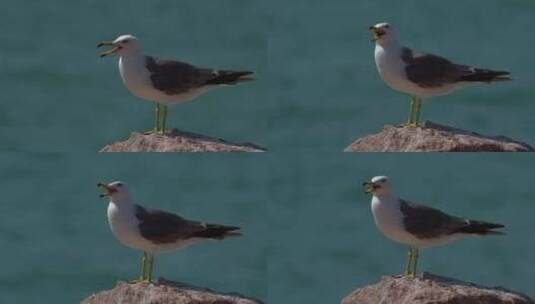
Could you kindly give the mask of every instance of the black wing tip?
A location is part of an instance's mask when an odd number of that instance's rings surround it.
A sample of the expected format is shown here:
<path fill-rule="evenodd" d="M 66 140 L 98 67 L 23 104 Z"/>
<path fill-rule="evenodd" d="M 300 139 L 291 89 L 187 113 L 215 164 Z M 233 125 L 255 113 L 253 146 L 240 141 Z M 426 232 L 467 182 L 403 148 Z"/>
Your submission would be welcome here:
<path fill-rule="evenodd" d="M 507 234 L 501 231 L 497 231 L 494 229 L 500 229 L 505 228 L 505 225 L 496 223 L 492 223 L 480 221 L 470 220 L 468 226 L 464 227 L 460 231 L 464 233 L 480 235 L 484 236 L 487 235 L 503 235 Z"/>
<path fill-rule="evenodd" d="M 512 81 L 513 79 L 513 78 L 506 76 L 501 76 L 500 77 L 496 77 L 496 78 L 492 80 L 494 81 Z"/>
<path fill-rule="evenodd" d="M 232 75 L 238 77 L 242 76 L 246 76 L 254 74 L 254 72 L 252 71 L 244 71 L 226 70 L 214 70 L 214 73 L 217 75 Z"/>
<path fill-rule="evenodd" d="M 506 235 L 506 233 L 502 231 L 497 231 L 493 229 L 497 229 L 498 228 L 493 228 L 491 229 L 483 230 L 475 232 L 472 232 L 472 234 L 475 234 L 480 236 L 497 235 Z"/>
<path fill-rule="evenodd" d="M 229 231 L 223 236 L 228 237 L 238 237 L 243 235 L 241 231 L 237 230 L 233 231 Z"/>
<path fill-rule="evenodd" d="M 488 229 L 492 229 L 505 228 L 505 225 L 498 223 L 490 222 L 478 220 L 469 220 L 469 224 L 475 226 L 482 227 Z"/>
<path fill-rule="evenodd" d="M 206 84 L 217 85 L 233 85 L 242 82 L 246 81 L 255 80 L 249 76 L 254 73 L 250 71 L 237 71 L 223 70 L 221 71 L 214 71 L 214 78 L 210 79 Z"/>
<path fill-rule="evenodd" d="M 228 235 L 242 235 L 241 232 L 241 227 L 233 226 L 223 226 L 224 231 L 225 229 L 225 234 Z"/>
<path fill-rule="evenodd" d="M 506 226 L 502 224 L 492 224 L 496 227 L 492 229 L 502 228 L 505 228 Z"/>
<path fill-rule="evenodd" d="M 241 227 L 233 226 L 228 226 L 213 224 L 209 224 L 204 231 L 201 232 L 197 235 L 206 238 L 219 239 L 223 239 L 227 237 L 237 236 L 241 236 L 242 235 L 241 231 Z"/>
<path fill-rule="evenodd" d="M 242 76 L 240 76 L 239 80 L 242 81 L 248 81 L 255 80 L 255 78 L 250 76 L 254 74 L 254 72 L 250 71 L 244 71 L 246 72 L 241 72 L 243 73 Z"/>
<path fill-rule="evenodd" d="M 472 68 L 471 73 L 462 77 L 461 80 L 471 82 L 476 82 L 489 83 L 505 81 L 510 81 L 514 80 L 510 77 L 511 73 L 507 71 L 497 71 L 486 69 Z"/>
<path fill-rule="evenodd" d="M 495 72 L 494 73 L 495 77 L 494 77 L 493 81 L 510 81 L 514 80 L 510 77 L 511 75 L 511 73 L 507 71 L 497 71 Z"/>
<path fill-rule="evenodd" d="M 229 237 L 237 237 L 242 236 L 241 227 L 235 226 L 220 226 L 220 228 L 218 228 L 222 230 L 221 240 L 222 239 Z"/>
<path fill-rule="evenodd" d="M 239 82 L 244 81 L 249 81 L 254 80 L 256 79 L 250 76 L 254 74 L 254 72 L 250 71 L 229 71 L 230 74 L 238 76 L 236 80 Z"/>

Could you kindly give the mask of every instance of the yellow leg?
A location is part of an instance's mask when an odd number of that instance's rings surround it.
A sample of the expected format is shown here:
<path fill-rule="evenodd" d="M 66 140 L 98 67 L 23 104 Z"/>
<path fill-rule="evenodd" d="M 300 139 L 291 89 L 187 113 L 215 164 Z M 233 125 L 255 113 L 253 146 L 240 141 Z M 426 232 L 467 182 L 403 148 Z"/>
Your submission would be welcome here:
<path fill-rule="evenodd" d="M 132 280 L 129 282 L 132 283 L 147 282 L 147 272 L 148 268 L 147 268 L 149 260 L 148 258 L 148 254 L 145 252 L 144 252 L 141 258 L 141 275 L 138 279 Z"/>
<path fill-rule="evenodd" d="M 158 103 L 156 103 L 155 112 L 155 126 L 153 131 L 154 133 L 158 133 L 160 130 L 160 121 L 161 111 L 160 104 Z"/>
<path fill-rule="evenodd" d="M 415 99 L 412 95 L 411 97 L 410 108 L 409 116 L 407 124 L 408 126 L 412 126 L 413 125 L 414 113 L 415 103 Z"/>
<path fill-rule="evenodd" d="M 166 130 L 167 116 L 168 110 L 168 106 L 164 105 L 162 105 L 162 112 L 161 117 L 162 115 L 161 122 L 161 134 L 165 134 Z"/>
<path fill-rule="evenodd" d="M 413 248 L 413 268 L 412 273 L 413 277 L 415 277 L 417 272 L 417 266 L 419 255 L 419 249 L 417 248 Z"/>
<path fill-rule="evenodd" d="M 405 276 L 409 277 L 411 275 L 412 265 L 413 257 L 413 253 L 412 248 L 409 248 L 407 256 L 407 263 L 405 272 Z"/>
<path fill-rule="evenodd" d="M 152 276 L 154 261 L 154 256 L 152 253 L 148 253 L 148 263 L 146 280 L 149 282 L 152 282 Z"/>
<path fill-rule="evenodd" d="M 422 104 L 422 99 L 418 97 L 416 97 L 415 106 L 414 122 L 416 126 L 419 126 L 420 120 L 420 115 Z"/>
<path fill-rule="evenodd" d="M 411 127 L 415 127 L 419 126 L 419 122 L 422 103 L 422 102 L 421 98 L 415 96 L 411 96 L 411 101 L 409 118 L 408 123 L 407 125 Z"/>
<path fill-rule="evenodd" d="M 414 247 L 409 247 L 407 267 L 406 266 L 405 276 L 409 278 L 414 278 L 416 275 L 417 267 L 417 263 L 419 255 L 419 249 Z"/>

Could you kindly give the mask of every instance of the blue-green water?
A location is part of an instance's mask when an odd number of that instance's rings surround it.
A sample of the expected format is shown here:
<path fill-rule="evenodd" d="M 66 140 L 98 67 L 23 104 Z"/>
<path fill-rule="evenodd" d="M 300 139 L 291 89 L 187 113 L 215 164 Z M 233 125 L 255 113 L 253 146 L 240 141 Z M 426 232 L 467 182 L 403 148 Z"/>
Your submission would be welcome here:
<path fill-rule="evenodd" d="M 408 97 L 387 88 L 376 72 L 368 26 L 386 20 L 397 26 L 406 45 L 416 49 L 441 54 L 457 62 L 512 71 L 514 82 L 465 89 L 425 104 L 422 118 L 490 134 L 502 134 L 534 143 L 535 120 L 531 114 L 535 111 L 532 49 L 535 45 L 535 37 L 528 33 L 534 22 L 535 2 L 527 0 L 504 0 L 443 2 L 419 1 L 362 1 L 340 0 L 331 2 L 308 0 L 260 2 L 247 0 L 201 1 L 130 1 L 128 5 L 110 1 L 89 1 L 82 3 L 67 1 L 43 2 L 6 0 L 0 24 L 5 30 L 0 33 L 1 84 L 4 98 L 0 106 L 0 129 L 4 150 L 19 151 L 96 151 L 107 143 L 127 137 L 132 130 L 149 130 L 153 125 L 153 105 L 131 95 L 121 84 L 116 58 L 98 59 L 96 45 L 99 40 L 115 38 L 119 33 L 133 33 L 140 38 L 147 53 L 167 58 L 177 58 L 203 66 L 222 68 L 250 69 L 256 72 L 257 81 L 210 92 L 193 102 L 175 106 L 171 110 L 170 125 L 187 130 L 238 141 L 249 141 L 268 147 L 273 151 L 339 151 L 356 138 L 380 130 L 384 124 L 405 122 L 408 112 Z"/>
<path fill-rule="evenodd" d="M 379 280 L 382 275 L 400 274 L 404 270 L 406 259 L 406 248 L 388 240 L 375 228 L 370 209 L 371 198 L 362 191 L 362 182 L 376 175 L 389 175 L 400 197 L 437 207 L 452 214 L 504 223 L 507 227 L 505 236 L 467 239 L 445 246 L 423 250 L 420 255 L 419 270 L 493 286 L 504 286 L 535 296 L 533 287 L 535 239 L 532 235 L 535 161 L 532 156 L 474 155 L 467 154 L 453 155 L 366 154 L 331 157 L 326 154 L 287 158 L 273 166 L 269 191 L 272 195 L 268 205 L 271 244 L 268 253 L 269 267 L 268 278 L 270 303 L 337 303 L 353 289 Z"/>
<path fill-rule="evenodd" d="M 405 248 L 383 238 L 373 224 L 369 207 L 370 198 L 362 193 L 361 182 L 374 175 L 387 174 L 391 176 L 400 195 L 405 198 L 427 203 L 452 213 L 507 224 L 506 236 L 463 240 L 448 246 L 422 251 L 420 270 L 485 284 L 504 286 L 534 295 L 532 285 L 535 243 L 532 233 L 534 191 L 532 186 L 535 163 L 531 156 L 489 155 L 408 155 L 396 154 L 330 155 L 326 153 L 299 156 L 285 153 L 283 159 L 270 155 L 238 156 L 222 155 L 190 157 L 136 155 L 132 156 L 41 154 L 1 155 L 0 160 L 2 187 L 1 222 L 3 271 L 0 275 L 2 302 L 38 302 L 44 299 L 57 303 L 73 303 L 96 291 L 111 288 L 116 280 L 133 278 L 139 273 L 139 253 L 118 244 L 109 231 L 105 218 L 106 201 L 98 198 L 97 181 L 121 179 L 129 184 L 136 199 L 143 204 L 179 212 L 188 217 L 244 226 L 245 237 L 197 245 L 181 252 L 163 255 L 157 261 L 155 275 L 225 291 L 235 291 L 266 300 L 270 303 L 336 303 L 354 288 L 378 280 L 381 275 L 401 273 L 405 260 Z"/>
<path fill-rule="evenodd" d="M 219 223 L 243 226 L 244 237 L 215 242 L 198 244 L 180 252 L 161 255 L 156 259 L 155 276 L 229 292 L 237 292 L 263 299 L 267 298 L 266 273 L 266 197 L 267 173 L 264 167 L 258 165 L 258 157 L 228 157 L 224 159 L 209 157 L 181 159 L 171 156 L 112 156 L 45 154 L 32 154 L 14 155 L 0 155 L 0 177 L 2 181 L 2 197 L 0 226 L 3 270 L 0 274 L 0 303 L 75 303 L 97 291 L 112 288 L 116 281 L 137 278 L 140 273 L 140 253 L 119 244 L 109 230 L 106 217 L 107 201 L 98 197 L 101 191 L 95 186 L 98 181 L 121 180 L 129 184 L 132 193 L 137 202 L 144 205 L 181 213 L 185 217 Z"/>
<path fill-rule="evenodd" d="M 532 235 L 535 161 L 531 155 L 341 154 L 341 150 L 357 137 L 380 130 L 384 124 L 404 122 L 408 113 L 408 98 L 387 88 L 376 73 L 368 26 L 384 20 L 396 25 L 408 46 L 446 56 L 458 62 L 512 71 L 514 82 L 466 89 L 424 105 L 422 118 L 490 134 L 502 134 L 535 144 L 533 53 L 535 38 L 529 30 L 535 25 L 535 2 L 529 0 L 447 1 L 263 1 L 256 0 L 136 1 L 125 3 L 97 0 L 80 3 L 69 1 L 42 2 L 5 0 L 0 15 L 0 84 L 3 94 L 0 103 L 0 238 L 2 269 L 0 273 L 0 303 L 75 303 L 97 291 L 111 288 L 116 281 L 139 275 L 139 253 L 119 245 L 110 233 L 105 216 L 106 202 L 98 198 L 97 181 L 121 179 L 129 184 L 137 200 L 147 205 L 178 212 L 188 217 L 244 226 L 244 238 L 197 245 L 181 252 L 163 255 L 156 262 L 156 275 L 223 291 L 235 291 L 273 303 L 337 303 L 354 288 L 379 280 L 381 275 L 401 273 L 405 260 L 405 249 L 383 238 L 372 223 L 368 197 L 359 189 L 362 180 L 381 173 L 392 176 L 399 194 L 408 199 L 424 202 L 452 213 L 507 224 L 506 237 L 464 240 L 445 247 L 422 251 L 420 269 L 482 284 L 503 286 L 533 295 L 535 240 Z M 257 155 L 99 155 L 94 153 L 108 142 L 125 138 L 131 131 L 149 129 L 153 124 L 153 105 L 131 96 L 119 80 L 116 58 L 98 59 L 97 41 L 116 37 L 119 33 L 133 33 L 141 39 L 148 54 L 188 61 L 201 66 L 255 70 L 257 81 L 211 92 L 190 103 L 172 107 L 170 124 L 184 130 L 267 146 L 272 153 Z"/>
<path fill-rule="evenodd" d="M 267 119 L 270 105 L 265 93 L 267 85 L 265 78 L 267 61 L 266 20 L 257 3 L 250 1 L 131 1 L 127 3 L 110 1 L 89 1 L 83 2 L 63 1 L 43 2 L 6 0 L 3 4 L 0 26 L 5 29 L 0 34 L 2 71 L 0 78 L 4 97 L 0 106 L 0 125 L 4 150 L 29 151 L 93 152 L 110 142 L 125 138 L 133 130 L 144 131 L 154 126 L 154 105 L 131 95 L 122 84 L 117 67 L 117 58 L 99 59 L 96 44 L 102 40 L 110 40 L 123 33 L 132 33 L 140 39 L 146 53 L 165 58 L 175 58 L 206 67 L 253 70 L 258 74 L 259 81 L 213 91 L 196 101 L 171 108 L 169 124 L 177 128 L 237 141 L 249 141 L 266 146 Z"/>
<path fill-rule="evenodd" d="M 357 138 L 380 130 L 387 123 L 401 123 L 407 120 L 409 108 L 408 97 L 387 87 L 377 73 L 373 57 L 374 46 L 370 40 L 369 26 L 386 20 L 397 27 L 404 44 L 415 49 L 445 56 L 457 62 L 491 68 L 511 70 L 514 82 L 465 89 L 448 96 L 436 98 L 423 106 L 422 118 L 490 134 L 503 134 L 535 144 L 535 105 L 534 101 L 535 92 L 533 70 L 534 61 L 532 50 L 535 46 L 535 36 L 528 34 L 526 29 L 534 26 L 535 2 L 522 0 L 502 1 L 498 0 L 482 1 L 475 0 L 461 1 L 389 1 L 385 0 L 363 1 L 346 0 L 342 1 L 297 0 L 293 1 L 280 1 L 270 25 L 270 40 L 269 59 L 270 81 L 269 92 L 272 102 L 279 104 L 276 118 L 271 120 L 270 145 L 274 148 L 295 151 L 339 151 Z"/>

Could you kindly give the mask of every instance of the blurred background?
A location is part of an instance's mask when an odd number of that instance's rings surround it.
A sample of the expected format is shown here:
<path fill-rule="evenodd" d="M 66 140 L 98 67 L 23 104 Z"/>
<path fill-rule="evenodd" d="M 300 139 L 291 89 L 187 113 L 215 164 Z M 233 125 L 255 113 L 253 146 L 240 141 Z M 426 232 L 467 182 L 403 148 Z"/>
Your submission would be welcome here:
<path fill-rule="evenodd" d="M 397 275 L 404 272 L 408 249 L 384 237 L 376 228 L 370 209 L 371 197 L 363 192 L 361 183 L 377 175 L 389 175 L 396 192 L 400 197 L 437 208 L 454 215 L 502 223 L 506 225 L 505 236 L 467 238 L 444 246 L 421 250 L 419 261 L 419 274 L 423 271 L 489 286 L 500 286 L 535 296 L 533 287 L 535 239 L 533 232 L 535 161 L 531 155 L 491 154 L 353 154 L 337 155 L 325 153 L 318 155 L 291 156 L 273 161 L 269 187 L 268 219 L 270 228 L 269 265 L 269 303 L 340 303 L 341 299 L 357 288 L 377 282 L 384 275 Z"/>
<path fill-rule="evenodd" d="M 358 137 L 380 131 L 385 124 L 405 123 L 408 115 L 409 97 L 388 88 L 377 74 L 373 56 L 374 45 L 367 27 L 386 20 L 398 28 L 403 43 L 417 50 L 439 54 L 456 62 L 512 71 L 513 82 L 467 88 L 448 96 L 434 98 L 423 106 L 423 119 L 489 134 L 501 134 L 535 144 L 534 85 L 532 50 L 535 46 L 535 36 L 528 34 L 534 23 L 535 2 L 527 0 L 501 0 L 449 2 L 408 0 L 404 2 L 339 0 L 328 4 L 319 0 L 271 1 L 267 3 L 259 0 L 131 1 L 127 4 L 100 0 L 81 2 L 58 0 L 53 5 L 26 0 L 6 0 L 0 24 L 5 30 L 0 33 L 0 84 L 4 96 L 0 105 L 0 135 L 3 150 L 28 151 L 96 151 L 108 143 L 126 138 L 130 132 L 150 129 L 154 122 L 154 105 L 131 95 L 122 84 L 117 67 L 117 57 L 99 59 L 96 42 L 113 38 L 122 33 L 133 33 L 140 38 L 146 54 L 183 60 L 201 66 L 220 68 L 249 69 L 256 72 L 257 81 L 212 91 L 189 103 L 173 106 L 170 111 L 170 125 L 181 129 L 236 141 L 248 141 L 267 147 L 272 151 L 340 151 Z"/>
<path fill-rule="evenodd" d="M 0 241 L 2 268 L 0 275 L 0 303 L 76 303 L 96 292 L 113 288 L 118 280 L 131 280 L 139 277 L 141 252 L 123 246 L 113 236 L 108 225 L 106 213 L 108 199 L 98 198 L 101 191 L 95 186 L 98 181 L 121 180 L 127 184 L 137 203 L 178 213 L 188 218 L 243 227 L 243 236 L 239 238 L 200 243 L 180 251 L 159 255 L 155 261 L 154 278 L 160 277 L 225 292 L 235 292 L 265 300 L 267 296 L 266 278 L 266 197 L 267 173 L 254 156 L 226 157 L 207 156 L 187 159 L 164 155 L 142 155 L 126 157 L 119 155 L 100 156 L 80 154 L 0 154 L 0 175 L 2 194 L 0 209 Z"/>
<path fill-rule="evenodd" d="M 401 40 L 406 46 L 422 51 L 438 54 L 460 63 L 511 71 L 514 82 L 468 88 L 448 96 L 435 98 L 422 106 L 422 119 L 493 135 L 504 135 L 535 144 L 535 91 L 533 69 L 535 63 L 532 50 L 535 46 L 535 37 L 525 31 L 534 26 L 535 1 L 511 0 L 423 1 L 413 0 L 401 1 L 379 0 L 367 1 L 341 0 L 335 1 L 307 0 L 279 1 L 270 27 L 269 72 L 269 94 L 279 110 L 274 121 L 269 143 L 275 148 L 293 151 L 340 151 L 354 140 L 368 134 L 379 132 L 385 124 L 406 123 L 409 111 L 409 97 L 391 89 L 379 78 L 373 57 L 374 47 L 368 27 L 379 22 L 387 21 L 398 28 Z"/>
<path fill-rule="evenodd" d="M 2 150 L 27 151 L 94 152 L 106 144 L 127 138 L 132 131 L 146 131 L 154 127 L 154 104 L 134 97 L 123 85 L 118 70 L 118 57 L 99 58 L 98 41 L 115 39 L 119 34 L 131 33 L 139 38 L 146 53 L 162 58 L 181 60 L 203 67 L 254 71 L 258 80 L 236 86 L 221 88 L 208 93 L 192 102 L 170 107 L 168 125 L 183 130 L 224 138 L 230 141 L 252 142 L 265 147 L 268 109 L 274 105 L 266 100 L 266 67 L 267 63 L 266 16 L 258 1 L 243 0 L 221 1 L 131 1 L 127 3 L 101 0 L 80 2 L 61 0 L 46 3 L 27 0 L 5 0 L 0 19 L 0 27 L 4 29 L 0 34 L 0 85 L 3 95 L 0 105 L 0 135 Z"/>
<path fill-rule="evenodd" d="M 408 97 L 389 89 L 377 75 L 368 26 L 385 20 L 398 27 L 403 42 L 409 47 L 442 55 L 456 62 L 512 71 L 514 82 L 465 89 L 423 105 L 423 119 L 489 134 L 501 134 L 535 144 L 533 53 L 535 38 L 531 33 L 535 2 L 527 0 L 500 0 L 448 2 L 406 0 L 402 2 L 340 0 L 333 2 L 310 0 L 132 1 L 125 3 L 96 0 L 79 3 L 63 0 L 45 2 L 5 0 L 0 15 L 0 85 L 3 95 L 0 105 L 0 150 L 19 153 L 0 153 L 0 176 L 3 202 L 0 206 L 0 223 L 3 270 L 0 274 L 1 302 L 35 302 L 74 303 L 101 289 L 110 289 L 117 280 L 139 276 L 139 253 L 119 245 L 106 226 L 106 202 L 98 198 L 97 181 L 123 179 L 140 202 L 202 220 L 242 225 L 246 231 L 244 238 L 197 245 L 182 252 L 164 255 L 156 261 L 156 275 L 223 291 L 235 291 L 275 303 L 337 303 L 354 288 L 377 281 L 381 275 L 402 273 L 407 250 L 381 236 L 373 224 L 369 207 L 370 197 L 361 193 L 361 182 L 377 174 L 390 174 L 400 195 L 459 215 L 506 223 L 508 236 L 466 240 L 421 253 L 420 269 L 492 286 L 499 285 L 534 295 L 532 288 L 534 239 L 531 233 L 534 161 L 528 155 L 338 154 L 356 138 L 378 131 L 385 125 L 406 122 L 409 106 Z M 117 58 L 98 59 L 97 41 L 112 39 L 123 32 L 138 35 L 147 54 L 187 61 L 200 66 L 254 70 L 258 81 L 207 93 L 193 102 L 171 107 L 169 126 L 235 141 L 249 141 L 269 148 L 272 153 L 261 155 L 94 155 L 107 143 L 126 138 L 133 131 L 147 130 L 153 126 L 153 104 L 135 98 L 123 87 L 117 68 Z M 34 152 L 78 152 L 59 154 Z"/>

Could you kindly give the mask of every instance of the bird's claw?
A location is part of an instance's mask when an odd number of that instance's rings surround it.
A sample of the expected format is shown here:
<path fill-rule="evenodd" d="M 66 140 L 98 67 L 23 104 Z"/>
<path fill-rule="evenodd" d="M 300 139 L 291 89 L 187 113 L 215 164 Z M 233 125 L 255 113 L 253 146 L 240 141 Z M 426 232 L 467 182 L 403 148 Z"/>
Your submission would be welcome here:
<path fill-rule="evenodd" d="M 154 134 L 159 135 L 163 135 L 166 133 L 163 130 L 154 128 L 155 129 L 151 129 L 144 132 L 142 133 L 147 135 Z"/>
<path fill-rule="evenodd" d="M 152 280 L 148 279 L 149 278 L 144 278 L 140 277 L 140 278 L 129 281 L 128 282 L 129 284 L 146 283 L 148 284 L 153 283 Z"/>
<path fill-rule="evenodd" d="M 415 278 L 415 274 L 407 272 L 406 273 L 405 271 L 404 276 L 409 279 L 413 279 Z"/>

